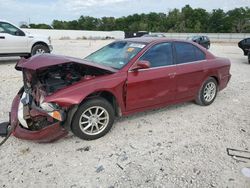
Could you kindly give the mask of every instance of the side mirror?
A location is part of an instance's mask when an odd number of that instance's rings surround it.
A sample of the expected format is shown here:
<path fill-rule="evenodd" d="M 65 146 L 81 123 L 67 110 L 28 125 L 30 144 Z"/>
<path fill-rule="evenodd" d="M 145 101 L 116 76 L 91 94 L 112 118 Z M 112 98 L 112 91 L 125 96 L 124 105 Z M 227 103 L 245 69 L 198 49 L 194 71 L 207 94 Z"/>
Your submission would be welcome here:
<path fill-rule="evenodd" d="M 141 60 L 139 61 L 138 61 L 132 69 L 132 71 L 136 71 L 140 69 L 147 69 L 151 67 L 150 62 L 149 61 Z"/>

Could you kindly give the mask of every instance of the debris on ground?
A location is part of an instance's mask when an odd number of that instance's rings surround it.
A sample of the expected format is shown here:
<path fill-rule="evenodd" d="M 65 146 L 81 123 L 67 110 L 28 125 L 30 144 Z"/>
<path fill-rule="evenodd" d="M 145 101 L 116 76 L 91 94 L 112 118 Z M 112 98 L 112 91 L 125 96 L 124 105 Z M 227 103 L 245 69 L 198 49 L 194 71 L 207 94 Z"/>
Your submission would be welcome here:
<path fill-rule="evenodd" d="M 121 170 L 125 170 L 124 169 L 120 164 L 116 163 L 116 164 Z"/>
<path fill-rule="evenodd" d="M 249 178 L 250 178 L 250 168 L 243 168 L 241 171 L 243 175 Z"/>
<path fill-rule="evenodd" d="M 88 151 L 90 150 L 90 146 L 86 146 L 81 148 L 76 149 L 76 151 L 81 151 L 79 152 Z"/>
<path fill-rule="evenodd" d="M 29 153 L 30 152 L 30 148 L 29 147 L 27 148 L 22 149 L 21 148 L 20 153 L 24 155 L 25 154 Z"/>
<path fill-rule="evenodd" d="M 104 167 L 101 165 L 96 168 L 96 172 L 99 173 L 104 170 Z"/>
<path fill-rule="evenodd" d="M 227 148 L 227 154 L 237 160 L 239 160 L 236 158 L 246 159 L 250 160 L 250 152 L 245 150 L 231 149 L 233 148 Z"/>

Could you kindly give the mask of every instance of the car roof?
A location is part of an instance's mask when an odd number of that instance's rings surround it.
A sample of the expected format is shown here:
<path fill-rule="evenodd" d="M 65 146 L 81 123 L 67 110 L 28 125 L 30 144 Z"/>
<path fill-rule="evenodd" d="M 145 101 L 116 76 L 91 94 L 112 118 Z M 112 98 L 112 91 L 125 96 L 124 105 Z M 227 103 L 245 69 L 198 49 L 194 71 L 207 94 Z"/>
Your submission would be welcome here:
<path fill-rule="evenodd" d="M 9 21 L 5 20 L 0 19 L 0 22 L 7 22 Z"/>
<path fill-rule="evenodd" d="M 184 39 L 171 39 L 164 37 L 139 37 L 135 38 L 129 38 L 121 40 L 120 41 L 134 42 L 137 43 L 143 43 L 147 45 L 148 45 L 161 42 L 183 42 L 192 44 L 200 49 L 205 53 L 211 58 L 211 57 L 214 58 L 215 56 L 200 45 L 192 41 L 191 41 Z"/>
<path fill-rule="evenodd" d="M 145 44 L 160 42 L 172 42 L 176 41 L 181 42 L 190 42 L 186 40 L 176 39 L 171 39 L 164 37 L 137 37 L 135 38 L 131 38 L 123 39 L 122 41 L 134 42 L 139 43 L 147 43 Z"/>

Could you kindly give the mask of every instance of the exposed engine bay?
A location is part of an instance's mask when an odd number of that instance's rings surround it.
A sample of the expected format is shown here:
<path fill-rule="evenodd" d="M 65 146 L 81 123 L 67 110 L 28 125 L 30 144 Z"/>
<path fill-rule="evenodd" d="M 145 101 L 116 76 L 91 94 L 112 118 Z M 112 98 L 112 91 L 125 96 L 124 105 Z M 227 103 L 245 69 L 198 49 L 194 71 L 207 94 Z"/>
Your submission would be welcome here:
<path fill-rule="evenodd" d="M 45 97 L 52 94 L 57 91 L 73 84 L 77 82 L 86 81 L 102 75 L 108 74 L 108 72 L 104 70 L 93 67 L 91 67 L 72 62 L 73 63 L 68 63 L 56 65 L 34 71 L 25 69 L 23 71 L 24 88 L 23 92 L 19 106 L 18 113 L 18 119 L 23 128 L 35 131 L 43 128 L 59 121 L 61 122 L 65 120 L 66 114 L 67 109 L 63 109 L 56 104 L 52 103 L 45 103 L 44 100 Z"/>
<path fill-rule="evenodd" d="M 70 85 L 81 80 L 86 80 L 91 79 L 97 76 L 105 74 L 102 70 L 95 68 L 91 67 L 91 68 L 75 63 L 67 63 L 69 64 L 56 65 L 48 68 L 44 70 L 38 70 L 37 75 L 37 80 L 41 83 L 43 88 L 45 89 L 46 93 L 50 94 L 60 89 Z"/>

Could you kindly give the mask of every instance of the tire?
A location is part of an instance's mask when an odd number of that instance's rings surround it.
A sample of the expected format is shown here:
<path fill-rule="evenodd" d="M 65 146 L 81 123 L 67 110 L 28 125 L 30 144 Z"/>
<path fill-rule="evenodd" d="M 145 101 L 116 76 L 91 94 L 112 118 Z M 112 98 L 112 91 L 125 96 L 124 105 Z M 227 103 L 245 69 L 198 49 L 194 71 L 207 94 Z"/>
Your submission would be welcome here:
<path fill-rule="evenodd" d="M 38 44 L 34 46 L 31 51 L 31 56 L 38 54 L 49 53 L 50 52 L 48 47 L 42 44 Z"/>
<path fill-rule="evenodd" d="M 218 84 L 216 80 L 214 78 L 210 77 L 203 83 L 203 84 L 200 89 L 196 98 L 195 102 L 200 105 L 203 106 L 207 106 L 211 104 L 212 104 L 215 99 L 217 95 L 218 89 Z"/>
<path fill-rule="evenodd" d="M 112 106 L 106 99 L 102 98 L 96 98 L 89 100 L 82 104 L 78 109 L 73 119 L 71 128 L 73 133 L 78 137 L 85 140 L 92 140 L 97 139 L 103 136 L 109 132 L 112 127 L 114 120 L 115 115 L 114 110 Z M 96 109 L 98 109 L 97 114 L 99 115 L 96 115 Z M 92 113 L 93 115 L 90 114 Z"/>

